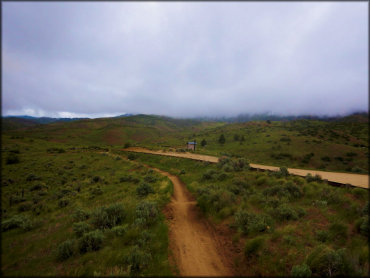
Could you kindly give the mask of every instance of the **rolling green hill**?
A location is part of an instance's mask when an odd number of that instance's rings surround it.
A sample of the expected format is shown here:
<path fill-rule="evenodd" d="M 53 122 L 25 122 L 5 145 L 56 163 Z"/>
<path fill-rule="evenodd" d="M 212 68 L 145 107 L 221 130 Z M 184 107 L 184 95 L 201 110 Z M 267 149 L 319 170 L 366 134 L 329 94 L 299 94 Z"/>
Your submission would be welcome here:
<path fill-rule="evenodd" d="M 218 156 L 226 154 L 232 156 L 243 156 L 252 162 L 270 165 L 312 169 L 364 173 L 368 172 L 368 115 L 363 113 L 330 120 L 303 119 L 288 121 L 254 121 L 239 123 L 214 122 L 189 119 L 176 119 L 168 117 L 152 115 L 140 115 L 112 118 L 87 119 L 70 122 L 56 122 L 44 125 L 30 126 L 17 130 L 9 129 L 3 134 L 11 136 L 20 136 L 74 145 L 86 145 L 109 146 L 116 148 L 121 148 L 127 144 L 156 149 L 184 149 L 188 140 L 197 140 L 198 144 L 196 152 Z M 219 143 L 219 138 L 223 134 L 225 138 L 224 144 Z M 207 141 L 205 147 L 200 144 L 201 140 Z"/>

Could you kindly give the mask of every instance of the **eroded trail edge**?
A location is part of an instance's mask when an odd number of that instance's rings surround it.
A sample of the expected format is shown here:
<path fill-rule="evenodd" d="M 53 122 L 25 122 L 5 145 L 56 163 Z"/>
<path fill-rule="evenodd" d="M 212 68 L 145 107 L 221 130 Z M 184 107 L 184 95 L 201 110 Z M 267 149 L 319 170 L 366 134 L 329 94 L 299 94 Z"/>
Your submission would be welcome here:
<path fill-rule="evenodd" d="M 224 247 L 221 240 L 205 218 L 201 214 L 194 199 L 178 177 L 169 173 L 156 168 L 150 167 L 152 169 L 167 177 L 172 181 L 174 188 L 174 193 L 170 202 L 166 208 L 166 216 L 169 223 L 169 233 L 170 245 L 180 276 L 230 276 L 234 275 L 232 267 L 231 258 L 227 256 L 227 251 Z"/>

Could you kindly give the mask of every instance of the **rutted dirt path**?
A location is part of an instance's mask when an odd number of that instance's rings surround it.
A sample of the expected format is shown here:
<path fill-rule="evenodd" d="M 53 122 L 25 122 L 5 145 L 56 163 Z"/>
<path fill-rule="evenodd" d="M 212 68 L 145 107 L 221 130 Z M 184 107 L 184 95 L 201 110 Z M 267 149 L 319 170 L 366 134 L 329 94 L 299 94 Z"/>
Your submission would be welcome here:
<path fill-rule="evenodd" d="M 171 249 L 178 268 L 180 276 L 230 276 L 234 275 L 230 260 L 231 258 L 226 256 L 227 252 L 221 243 L 221 239 L 217 237 L 215 232 L 204 217 L 202 217 L 193 198 L 187 190 L 184 184 L 180 181 L 178 177 L 158 169 L 150 167 L 154 170 L 168 177 L 172 182 L 174 186 L 174 193 L 172 197 L 171 202 L 167 207 L 166 215 L 169 222 L 170 249 Z"/>
<path fill-rule="evenodd" d="M 309 172 L 313 175 L 319 174 L 322 178 L 332 182 L 343 184 L 350 184 L 357 187 L 365 188 L 369 189 L 369 175 L 358 174 L 354 174 L 335 172 L 330 172 L 314 170 L 298 169 L 292 168 L 288 168 L 289 173 L 300 176 L 306 176 Z M 154 151 L 143 148 L 135 147 L 131 147 L 123 150 L 128 151 L 162 155 L 186 158 L 203 161 L 207 161 L 213 163 L 218 163 L 218 157 L 206 155 L 187 153 L 166 152 L 160 151 Z M 274 166 L 269 166 L 251 163 L 250 166 L 255 169 L 270 170 L 275 171 L 280 169 Z"/>

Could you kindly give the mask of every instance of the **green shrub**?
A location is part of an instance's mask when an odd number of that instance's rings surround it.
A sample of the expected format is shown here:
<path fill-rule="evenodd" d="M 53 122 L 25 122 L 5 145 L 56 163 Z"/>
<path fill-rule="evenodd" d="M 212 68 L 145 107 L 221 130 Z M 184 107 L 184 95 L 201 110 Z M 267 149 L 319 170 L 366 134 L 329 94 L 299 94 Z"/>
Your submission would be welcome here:
<path fill-rule="evenodd" d="M 84 222 L 73 223 L 73 230 L 77 237 L 81 237 L 84 234 L 90 231 L 91 230 L 91 226 L 88 223 Z"/>
<path fill-rule="evenodd" d="M 148 226 L 155 223 L 157 219 L 158 215 L 158 211 L 157 206 L 155 203 L 148 201 L 142 201 L 137 205 L 136 210 L 136 221 L 135 221 L 138 225 L 147 226 Z"/>
<path fill-rule="evenodd" d="M 248 241 L 247 241 L 244 249 L 244 253 L 246 257 L 258 256 L 258 250 L 259 252 L 262 248 L 264 244 L 265 239 L 262 237 L 257 237 Z"/>
<path fill-rule="evenodd" d="M 222 172 L 218 175 L 217 179 L 220 181 L 221 181 L 225 180 L 228 176 L 226 173 Z"/>
<path fill-rule="evenodd" d="M 267 184 L 267 177 L 263 175 L 261 176 L 259 176 L 256 180 L 256 184 L 259 185 L 263 185 Z"/>
<path fill-rule="evenodd" d="M 8 155 L 6 159 L 6 164 L 16 164 L 20 162 L 19 157 L 16 155 L 12 153 Z"/>
<path fill-rule="evenodd" d="M 233 166 L 230 164 L 225 164 L 224 166 L 223 164 L 222 170 L 226 172 L 232 172 L 233 170 Z"/>
<path fill-rule="evenodd" d="M 296 277 L 311 277 L 312 273 L 310 268 L 307 264 L 303 263 L 304 264 L 298 265 L 293 266 L 291 272 L 291 276 Z"/>
<path fill-rule="evenodd" d="M 279 172 L 280 172 L 280 176 L 285 177 L 289 176 L 289 173 L 287 168 L 285 167 L 280 167 Z"/>
<path fill-rule="evenodd" d="M 268 215 L 256 214 L 250 213 L 243 209 L 242 209 L 235 213 L 235 222 L 244 234 L 259 232 L 269 231 L 272 227 L 273 223 L 272 219 Z"/>
<path fill-rule="evenodd" d="M 57 252 L 57 258 L 59 261 L 63 261 L 69 258 L 70 257 L 74 254 L 75 244 L 75 242 L 76 241 L 68 239 L 70 240 L 67 240 L 58 245 Z"/>
<path fill-rule="evenodd" d="M 72 216 L 75 222 L 76 221 L 82 221 L 87 220 L 90 216 L 90 214 L 82 209 L 81 208 L 77 208 L 72 215 Z"/>
<path fill-rule="evenodd" d="M 1 225 L 2 231 L 5 231 L 17 228 L 20 228 L 26 231 L 31 230 L 33 227 L 34 226 L 32 221 L 29 218 L 29 217 L 22 215 L 15 215 L 9 219 L 2 221 Z"/>
<path fill-rule="evenodd" d="M 229 191 L 224 189 L 220 189 L 214 186 L 211 186 L 211 188 L 204 189 L 204 188 L 198 190 L 198 194 L 197 201 L 199 207 L 205 212 L 214 211 L 214 212 L 218 212 L 224 208 L 225 207 L 232 206 L 232 205 L 235 200 L 235 195 Z"/>
<path fill-rule="evenodd" d="M 120 226 L 116 226 L 112 228 L 112 232 L 117 236 L 122 236 L 126 234 L 127 229 L 127 225 L 122 225 Z"/>
<path fill-rule="evenodd" d="M 79 240 L 78 244 L 80 253 L 86 253 L 86 252 L 99 250 L 102 246 L 104 238 L 104 237 L 103 233 L 99 230 L 95 230 L 84 234 Z"/>
<path fill-rule="evenodd" d="M 95 176 L 92 178 L 92 181 L 93 183 L 97 183 L 102 181 L 102 178 L 99 176 Z"/>
<path fill-rule="evenodd" d="M 157 178 L 151 175 L 148 175 L 144 177 L 144 181 L 150 183 L 155 183 L 157 180 Z"/>
<path fill-rule="evenodd" d="M 319 245 L 311 252 L 307 258 L 306 262 L 308 266 L 309 266 L 311 270 L 313 275 L 328 276 L 347 275 L 352 272 L 351 266 L 348 261 L 345 249 L 341 249 L 336 251 L 325 245 Z"/>
<path fill-rule="evenodd" d="M 216 171 L 212 169 L 209 169 L 203 174 L 202 179 L 205 180 L 210 180 L 215 178 L 216 172 Z"/>
<path fill-rule="evenodd" d="M 325 230 L 320 230 L 316 232 L 316 239 L 321 242 L 326 242 L 329 238 L 329 232 Z"/>
<path fill-rule="evenodd" d="M 282 221 L 287 220 L 297 220 L 299 217 L 297 212 L 290 206 L 286 204 L 281 204 L 275 209 L 273 213 L 278 219 Z"/>
<path fill-rule="evenodd" d="M 150 184 L 145 183 L 141 183 L 136 189 L 136 192 L 138 196 L 143 197 L 144 197 L 151 193 L 154 193 L 154 191 Z"/>
<path fill-rule="evenodd" d="M 124 144 L 124 148 L 128 148 L 132 145 L 128 142 L 127 142 Z"/>
<path fill-rule="evenodd" d="M 135 160 L 137 157 L 135 154 L 131 153 L 129 153 L 127 157 L 129 160 Z"/>
<path fill-rule="evenodd" d="M 126 216 L 126 213 L 122 204 L 118 203 L 111 205 L 107 207 L 102 207 L 98 208 L 93 212 L 91 222 L 95 228 L 100 229 L 109 229 L 113 227 L 122 223 Z"/>
<path fill-rule="evenodd" d="M 331 158 L 327 156 L 323 156 L 322 158 L 321 156 L 321 160 L 326 162 L 330 162 L 331 160 Z"/>
<path fill-rule="evenodd" d="M 289 181 L 284 185 L 284 189 L 289 192 L 290 196 L 293 198 L 298 198 L 302 197 L 303 194 L 301 188 L 300 188 L 293 183 Z"/>
<path fill-rule="evenodd" d="M 306 175 L 306 181 L 309 182 L 318 182 L 322 181 L 322 180 L 321 176 L 316 174 L 315 176 L 312 176 L 310 173 Z"/>
<path fill-rule="evenodd" d="M 139 239 L 136 242 L 138 246 L 142 248 L 147 248 L 148 250 L 148 246 L 150 242 L 150 241 L 152 238 L 152 234 L 146 230 L 143 230 L 140 235 Z"/>
<path fill-rule="evenodd" d="M 146 268 L 151 260 L 152 259 L 151 255 L 141 248 L 139 246 L 135 245 L 131 250 L 129 254 L 125 259 L 125 262 L 131 266 L 130 268 L 132 273 L 137 273 Z"/>
<path fill-rule="evenodd" d="M 134 177 L 131 175 L 125 175 L 120 178 L 120 182 L 132 182 L 136 184 L 141 181 L 139 179 Z"/>

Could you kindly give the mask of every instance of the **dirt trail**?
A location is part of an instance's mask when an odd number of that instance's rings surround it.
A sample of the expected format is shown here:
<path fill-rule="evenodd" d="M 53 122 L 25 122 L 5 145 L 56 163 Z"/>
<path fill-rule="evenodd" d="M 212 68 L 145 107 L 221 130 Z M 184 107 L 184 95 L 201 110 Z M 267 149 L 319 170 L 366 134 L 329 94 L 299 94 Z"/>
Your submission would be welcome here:
<path fill-rule="evenodd" d="M 172 182 L 174 186 L 174 193 L 172 197 L 171 202 L 167 207 L 166 213 L 169 224 L 170 250 L 172 250 L 180 276 L 230 276 L 234 275 L 230 261 L 230 257 L 227 257 L 224 248 L 212 227 L 208 223 L 206 219 L 202 217 L 197 207 L 195 201 L 187 190 L 184 184 L 175 176 L 161 170 L 150 167 L 154 170 L 168 177 Z"/>
<path fill-rule="evenodd" d="M 306 176 L 309 172 L 313 175 L 319 174 L 323 179 L 327 179 L 329 181 L 338 183 L 343 184 L 350 184 L 357 187 L 365 188 L 369 189 L 369 175 L 358 174 L 354 174 L 335 172 L 330 172 L 314 170 L 297 169 L 293 168 L 288 168 L 289 173 L 300 176 Z M 192 159 L 196 160 L 205 161 L 216 163 L 218 162 L 218 157 L 206 155 L 187 153 L 166 152 L 160 151 L 154 151 L 143 148 L 135 147 L 124 149 L 124 150 L 128 151 L 145 153 L 161 155 L 179 157 Z M 274 166 L 269 166 L 251 163 L 250 166 L 255 169 L 270 170 L 275 171 L 280 169 Z"/>

